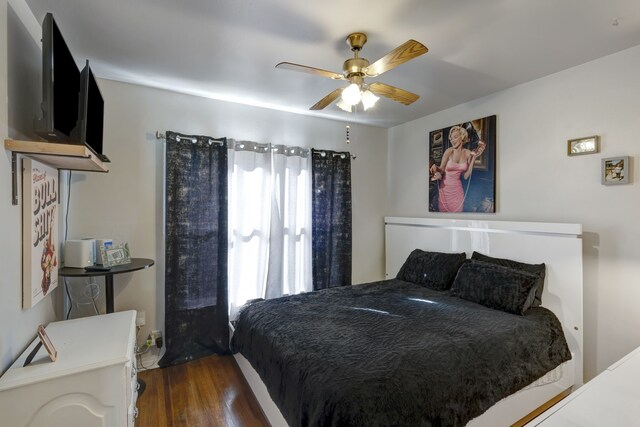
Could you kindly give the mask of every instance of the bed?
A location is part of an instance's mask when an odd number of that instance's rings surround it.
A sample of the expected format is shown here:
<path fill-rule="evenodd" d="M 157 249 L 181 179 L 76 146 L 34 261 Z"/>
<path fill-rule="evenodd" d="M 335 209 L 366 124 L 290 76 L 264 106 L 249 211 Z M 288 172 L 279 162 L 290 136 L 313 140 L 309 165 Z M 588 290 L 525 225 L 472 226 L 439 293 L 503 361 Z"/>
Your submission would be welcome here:
<path fill-rule="evenodd" d="M 409 425 L 461 425 L 482 426 L 511 425 L 549 400 L 582 383 L 582 299 L 581 228 L 577 225 L 401 218 L 386 218 L 386 281 L 282 298 L 253 304 L 245 309 L 239 318 L 232 345 L 238 352 L 235 357 L 272 426 Z M 546 275 L 542 307 L 531 308 L 521 317 L 451 295 L 451 291 L 431 289 L 395 278 L 407 258 L 416 248 L 429 251 L 470 254 L 475 251 L 492 256 L 546 264 Z M 546 325 L 538 332 L 532 325 L 537 323 Z"/>

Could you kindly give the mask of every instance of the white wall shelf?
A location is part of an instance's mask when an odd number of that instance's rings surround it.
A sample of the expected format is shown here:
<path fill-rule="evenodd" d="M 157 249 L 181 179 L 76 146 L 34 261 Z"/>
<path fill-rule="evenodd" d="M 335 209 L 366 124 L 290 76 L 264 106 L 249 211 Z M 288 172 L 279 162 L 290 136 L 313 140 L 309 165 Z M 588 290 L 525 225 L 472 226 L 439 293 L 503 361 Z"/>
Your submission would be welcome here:
<path fill-rule="evenodd" d="M 5 149 L 12 151 L 12 205 L 18 205 L 17 176 L 18 167 L 17 164 L 17 154 L 21 154 L 29 157 L 49 166 L 62 170 L 70 170 L 107 173 L 109 171 L 107 166 L 89 150 L 86 146 L 77 144 L 66 144 L 31 141 L 22 141 L 9 139 L 5 139 Z"/>

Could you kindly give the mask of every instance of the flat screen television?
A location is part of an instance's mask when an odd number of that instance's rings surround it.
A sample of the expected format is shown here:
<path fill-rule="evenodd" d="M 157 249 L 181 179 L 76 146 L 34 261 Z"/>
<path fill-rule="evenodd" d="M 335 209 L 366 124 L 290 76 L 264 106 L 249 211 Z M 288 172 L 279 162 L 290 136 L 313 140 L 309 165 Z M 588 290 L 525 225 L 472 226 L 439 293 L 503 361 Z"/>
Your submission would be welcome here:
<path fill-rule="evenodd" d="M 75 143 L 85 144 L 102 162 L 110 162 L 109 158 L 103 153 L 104 108 L 104 101 L 96 80 L 87 60 L 84 68 L 81 73 L 80 82 L 80 90 L 77 121 L 77 125 L 71 134 Z"/>
<path fill-rule="evenodd" d="M 72 130 L 75 128 L 78 117 L 78 104 L 80 88 L 80 72 L 68 47 L 51 13 L 47 13 L 42 24 L 42 56 L 43 60 L 42 75 L 42 84 L 43 100 L 41 105 L 42 117 L 36 118 L 35 129 L 37 134 L 48 141 L 57 142 L 70 142 Z"/>

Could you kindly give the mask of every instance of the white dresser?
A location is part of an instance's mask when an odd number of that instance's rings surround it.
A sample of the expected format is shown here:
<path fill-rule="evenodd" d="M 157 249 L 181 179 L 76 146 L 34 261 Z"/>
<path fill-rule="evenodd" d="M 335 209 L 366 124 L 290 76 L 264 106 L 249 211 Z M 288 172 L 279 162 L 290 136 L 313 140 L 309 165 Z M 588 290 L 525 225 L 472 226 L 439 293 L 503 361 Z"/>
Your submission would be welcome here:
<path fill-rule="evenodd" d="M 563 400 L 532 421 L 530 426 L 551 427 L 629 427 L 640 426 L 640 348 L 637 348 Z"/>
<path fill-rule="evenodd" d="M 30 365 L 23 367 L 26 357 L 40 340 L 36 339 L 4 374 L 0 379 L 0 425 L 15 427 L 68 427 L 72 426 L 93 427 L 133 427 L 136 415 L 137 379 L 135 361 L 135 310 L 109 314 L 51 323 L 46 327 L 46 331 L 57 351 L 57 360 L 52 363 L 44 348 L 40 349 Z"/>

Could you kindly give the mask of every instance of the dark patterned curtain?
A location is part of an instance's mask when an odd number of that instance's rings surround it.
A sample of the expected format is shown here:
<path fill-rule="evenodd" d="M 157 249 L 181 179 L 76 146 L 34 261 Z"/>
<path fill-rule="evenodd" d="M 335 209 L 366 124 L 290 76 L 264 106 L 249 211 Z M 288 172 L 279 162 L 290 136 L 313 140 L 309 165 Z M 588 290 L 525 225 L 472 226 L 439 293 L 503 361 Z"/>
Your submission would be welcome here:
<path fill-rule="evenodd" d="M 226 141 L 203 136 L 187 136 L 167 131 L 166 136 L 166 210 L 165 313 L 166 352 L 158 365 L 164 367 L 181 363 L 209 355 L 228 353 L 227 224 L 228 220 L 227 201 L 227 152 Z"/>
<path fill-rule="evenodd" d="M 312 229 L 313 289 L 316 290 L 340 286 L 351 285 L 352 251 L 352 221 L 351 198 L 351 158 L 350 153 L 318 150 L 313 149 L 312 154 Z"/>

